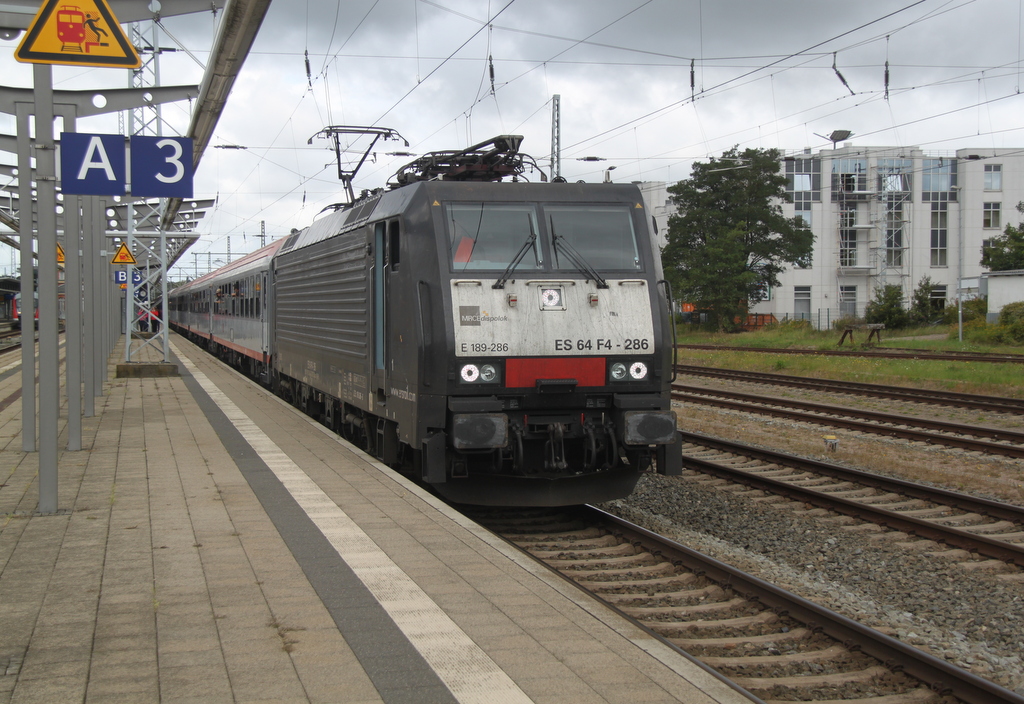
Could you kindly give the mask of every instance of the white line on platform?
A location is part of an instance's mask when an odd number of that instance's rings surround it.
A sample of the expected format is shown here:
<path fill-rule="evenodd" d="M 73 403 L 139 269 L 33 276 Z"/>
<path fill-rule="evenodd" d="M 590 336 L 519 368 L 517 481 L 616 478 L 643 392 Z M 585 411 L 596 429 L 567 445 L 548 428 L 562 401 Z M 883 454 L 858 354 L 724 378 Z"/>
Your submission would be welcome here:
<path fill-rule="evenodd" d="M 362 581 L 456 698 L 466 704 L 528 704 L 532 701 L 485 652 L 402 570 L 388 556 L 351 518 L 241 410 L 172 343 L 175 354 L 282 483 L 343 559 Z"/>

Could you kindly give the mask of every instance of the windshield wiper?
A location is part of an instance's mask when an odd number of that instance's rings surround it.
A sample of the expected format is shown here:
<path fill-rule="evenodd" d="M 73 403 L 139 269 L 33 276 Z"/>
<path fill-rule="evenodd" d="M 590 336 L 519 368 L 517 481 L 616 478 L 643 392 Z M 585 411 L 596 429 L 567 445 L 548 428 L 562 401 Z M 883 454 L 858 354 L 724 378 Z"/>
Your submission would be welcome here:
<path fill-rule="evenodd" d="M 492 285 L 492 289 L 503 289 L 505 285 L 525 256 L 528 251 L 532 248 L 537 238 L 531 217 L 527 214 L 527 218 L 530 229 L 530 234 L 507 268 L 497 282 Z"/>
<path fill-rule="evenodd" d="M 609 287 L 605 279 L 590 265 L 586 261 L 580 253 L 563 237 L 558 236 L 555 232 L 553 218 L 549 218 L 553 246 L 555 250 L 562 248 L 566 256 L 576 268 L 580 272 L 597 283 L 598 288 L 605 289 Z"/>

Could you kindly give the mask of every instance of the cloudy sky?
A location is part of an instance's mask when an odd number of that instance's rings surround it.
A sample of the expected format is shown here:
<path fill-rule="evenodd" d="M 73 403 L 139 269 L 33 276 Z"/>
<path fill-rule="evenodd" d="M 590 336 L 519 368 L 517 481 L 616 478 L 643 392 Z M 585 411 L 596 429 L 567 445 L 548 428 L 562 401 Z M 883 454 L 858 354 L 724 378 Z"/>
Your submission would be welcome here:
<path fill-rule="evenodd" d="M 196 176 L 196 197 L 217 197 L 217 204 L 201 227 L 202 239 L 180 262 L 188 268 L 218 259 L 255 249 L 262 222 L 270 238 L 309 224 L 324 207 L 344 199 L 329 141 L 309 138 L 327 125 L 370 125 L 395 129 L 410 143 L 380 142 L 356 178 L 355 189 L 380 187 L 409 157 L 386 155 L 393 151 L 423 152 L 464 147 L 502 133 L 524 134 L 523 150 L 550 167 L 552 95 L 561 95 L 561 174 L 570 180 L 600 181 L 609 167 L 614 181 L 677 181 L 688 176 L 692 163 L 735 146 L 797 150 L 831 146 L 822 136 L 839 129 L 852 131 L 854 145 L 919 146 L 929 153 L 948 154 L 961 147 L 1024 147 L 1021 0 L 862 0 L 857 3 L 811 0 L 279 0 L 272 5 Z M 165 19 L 161 46 L 188 49 L 162 56 L 162 84 L 199 83 L 217 20 L 207 15 Z M 117 69 L 82 70 L 54 67 L 55 88 L 86 89 L 128 85 L 127 71 Z M 6 85 L 31 86 L 31 67 L 14 63 L 10 51 L 0 56 Z M 188 123 L 188 104 L 164 107 L 165 134 L 184 132 Z M 82 132 L 117 132 L 116 120 L 96 118 L 78 125 Z M 13 134 L 13 121 L 0 116 L 0 130 Z"/>

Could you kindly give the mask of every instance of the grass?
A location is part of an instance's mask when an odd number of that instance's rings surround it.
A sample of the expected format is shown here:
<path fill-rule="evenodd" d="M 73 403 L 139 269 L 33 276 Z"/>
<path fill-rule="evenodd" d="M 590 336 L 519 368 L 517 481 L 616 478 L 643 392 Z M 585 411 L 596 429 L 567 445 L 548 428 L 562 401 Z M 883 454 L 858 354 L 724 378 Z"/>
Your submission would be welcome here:
<path fill-rule="evenodd" d="M 741 347 L 830 350 L 835 349 L 842 332 L 777 328 L 753 332 L 732 334 L 686 332 L 678 337 L 680 344 L 721 345 L 722 350 L 680 349 L 679 362 L 683 364 L 776 373 L 889 385 L 914 386 L 967 393 L 977 393 L 1024 398 L 1024 364 L 927 360 L 899 360 L 864 357 L 837 357 L 730 351 L 725 347 Z M 892 338 L 936 334 L 937 328 L 894 332 L 887 340 L 883 331 L 883 347 L 906 348 L 941 351 L 1024 353 L 1020 346 L 983 347 L 959 342 L 954 332 L 952 340 L 898 340 Z M 866 340 L 867 332 L 857 331 L 859 341 Z"/>
<path fill-rule="evenodd" d="M 815 330 L 809 327 L 780 325 L 749 332 L 735 333 L 707 332 L 680 324 L 677 328 L 677 339 L 680 344 L 694 344 L 774 348 L 836 349 L 843 330 Z M 924 349 L 949 352 L 1004 353 L 1024 354 L 1024 347 L 1017 345 L 980 344 L 966 340 L 959 342 L 957 326 L 945 326 L 940 325 L 898 330 L 882 330 L 882 347 L 894 347 L 904 349 Z M 868 336 L 867 330 L 855 330 L 855 347 L 864 345 Z M 848 339 L 844 347 L 851 347 Z M 925 337 L 930 339 L 907 339 Z M 940 335 L 943 339 L 932 339 Z"/>

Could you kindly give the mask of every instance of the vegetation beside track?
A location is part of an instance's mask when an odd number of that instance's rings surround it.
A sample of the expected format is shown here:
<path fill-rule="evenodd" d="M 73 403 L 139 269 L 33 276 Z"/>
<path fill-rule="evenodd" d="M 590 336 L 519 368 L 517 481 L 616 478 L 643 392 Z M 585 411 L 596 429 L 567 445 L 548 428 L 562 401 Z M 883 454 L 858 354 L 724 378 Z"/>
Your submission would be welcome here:
<path fill-rule="evenodd" d="M 819 331 L 797 326 L 777 326 L 759 331 L 728 334 L 679 330 L 678 343 L 722 346 L 721 350 L 679 349 L 679 362 L 687 364 L 880 384 L 906 386 L 1024 398 L 1021 364 L 980 363 L 957 361 L 816 356 L 733 351 L 729 347 L 746 347 L 821 350 L 835 350 L 842 331 Z M 942 329 L 929 328 L 902 330 L 890 337 L 883 336 L 882 344 L 870 347 L 924 350 L 939 352 L 964 352 L 1006 354 L 1024 354 L 1024 346 L 970 344 L 947 338 Z M 864 330 L 856 342 L 860 347 L 868 334 Z"/>

